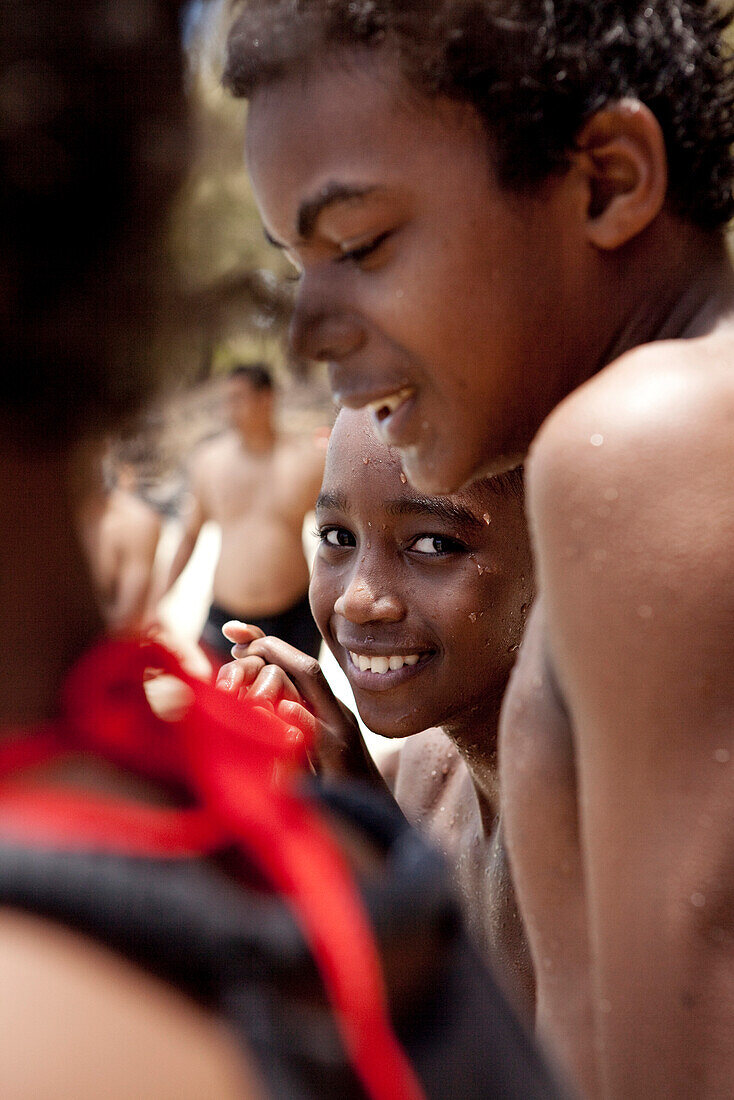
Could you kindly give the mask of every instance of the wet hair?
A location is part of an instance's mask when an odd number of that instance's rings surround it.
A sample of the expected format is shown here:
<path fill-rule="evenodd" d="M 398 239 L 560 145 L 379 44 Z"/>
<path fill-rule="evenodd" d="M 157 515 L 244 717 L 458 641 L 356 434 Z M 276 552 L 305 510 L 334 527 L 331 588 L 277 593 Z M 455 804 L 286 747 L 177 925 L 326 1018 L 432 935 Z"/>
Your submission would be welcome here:
<path fill-rule="evenodd" d="M 238 364 L 231 369 L 228 377 L 242 379 L 248 383 L 255 392 L 274 391 L 274 384 L 271 369 L 268 364 L 262 361 L 252 363 Z"/>
<path fill-rule="evenodd" d="M 497 493 L 501 498 L 524 502 L 524 469 L 522 465 L 504 473 L 480 480 L 473 484 L 471 488 L 479 494 L 484 494 L 487 490 Z"/>
<path fill-rule="evenodd" d="M 0 386 L 0 432 L 24 446 L 67 445 L 83 433 L 100 434 L 134 410 L 154 383 L 158 362 L 153 352 L 156 322 L 168 300 L 161 242 L 165 213 L 186 156 L 185 105 L 183 101 L 178 0 L 4 0 L 0 29 L 0 343 L 3 365 Z"/>
<path fill-rule="evenodd" d="M 677 212 L 699 226 L 710 229 L 724 224 L 733 215 L 734 68 L 723 33 L 732 18 L 719 4 L 702 0 L 249 0 L 230 31 L 225 84 L 236 96 L 250 97 L 258 88 L 331 53 L 381 48 L 393 51 L 407 85 L 426 95 L 441 95 L 471 104 L 480 114 L 488 134 L 490 153 L 501 184 L 514 190 L 536 185 L 564 167 L 585 121 L 607 104 L 629 96 L 646 104 L 657 118 L 665 138 L 669 172 L 669 199 Z"/>

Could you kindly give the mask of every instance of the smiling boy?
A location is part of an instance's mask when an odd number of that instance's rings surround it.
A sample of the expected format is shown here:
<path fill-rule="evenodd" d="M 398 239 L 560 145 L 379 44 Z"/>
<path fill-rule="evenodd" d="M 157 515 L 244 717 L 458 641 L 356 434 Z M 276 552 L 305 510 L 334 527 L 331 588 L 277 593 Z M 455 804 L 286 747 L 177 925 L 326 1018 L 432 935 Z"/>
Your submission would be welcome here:
<path fill-rule="evenodd" d="M 540 592 L 504 713 L 500 748 L 505 822 L 516 887 L 538 978 L 538 1028 L 587 1096 L 728 1096 L 734 1071 L 734 799 L 731 790 L 734 726 L 734 527 L 731 492 L 734 410 L 734 281 L 722 229 L 731 216 L 734 85 L 720 7 L 691 0 L 482 0 L 408 4 L 382 0 L 303 0 L 299 5 L 251 2 L 231 34 L 227 84 L 250 99 L 247 158 L 264 225 L 301 272 L 291 338 L 299 354 L 327 360 L 335 396 L 349 406 L 371 405 L 377 430 L 399 451 L 407 477 L 422 492 L 450 492 L 479 475 L 507 470 L 526 454 L 543 421 L 528 462 L 528 506 Z"/>
<path fill-rule="evenodd" d="M 451 852 L 472 928 L 491 958 L 517 1008 L 531 1021 L 533 1005 L 533 977 L 519 921 L 499 821 L 496 739 L 501 702 L 519 645 L 532 595 L 532 566 L 524 514 L 521 470 L 483 481 L 451 497 L 423 496 L 408 485 L 396 455 L 375 439 L 366 414 L 343 410 L 337 419 L 329 444 L 324 480 L 316 510 L 319 547 L 315 558 L 309 594 L 314 617 L 323 637 L 349 681 L 362 720 L 371 730 L 389 738 L 419 735 L 416 748 L 405 746 L 396 779 L 397 801 Z M 283 716 L 303 724 L 311 719 L 298 708 L 297 688 L 315 716 L 325 771 L 365 775 L 364 749 L 355 719 L 334 699 L 317 664 L 276 638 L 264 638 L 257 628 L 229 622 L 224 631 L 235 644 L 236 665 L 225 666 L 220 684 L 287 706 Z M 421 733 L 440 725 L 454 747 L 452 751 L 435 735 Z"/>

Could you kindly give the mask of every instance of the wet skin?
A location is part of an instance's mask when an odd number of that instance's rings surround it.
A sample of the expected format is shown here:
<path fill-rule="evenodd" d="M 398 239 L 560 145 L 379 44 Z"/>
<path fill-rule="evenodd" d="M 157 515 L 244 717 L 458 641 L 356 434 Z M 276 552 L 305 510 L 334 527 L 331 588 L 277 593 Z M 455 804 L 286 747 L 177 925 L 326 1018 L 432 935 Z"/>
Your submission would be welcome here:
<path fill-rule="evenodd" d="M 598 345 L 612 339 L 611 333 L 592 333 L 570 320 L 588 282 L 567 208 L 580 201 L 575 181 L 555 180 L 534 197 L 513 195 L 498 187 L 489 158 L 487 137 L 474 110 L 448 100 L 424 100 L 406 91 L 388 64 L 372 54 L 351 59 L 346 71 L 333 64 L 319 69 L 318 79 L 296 75 L 257 92 L 250 105 L 247 134 L 248 165 L 267 236 L 290 256 L 300 276 L 290 339 L 297 355 L 328 361 L 332 388 L 338 402 L 355 408 L 376 401 L 375 418 L 385 442 L 399 448 L 406 475 L 421 492 L 451 492 L 478 474 L 516 467 L 545 414 L 578 380 L 575 363 L 598 354 Z M 387 418 L 382 399 L 400 390 L 408 398 Z M 467 400 L 471 400 L 474 416 L 466 417 Z"/>
<path fill-rule="evenodd" d="M 362 718 L 369 727 L 386 736 L 403 736 L 437 725 L 462 732 L 465 740 L 477 740 L 477 729 L 494 731 L 500 701 L 515 657 L 532 592 L 531 563 L 521 500 L 481 484 L 449 498 L 423 498 L 406 482 L 397 457 L 375 440 L 364 415 L 344 411 L 339 418 L 329 448 L 323 485 L 316 512 L 320 542 L 313 568 L 309 597 L 318 627 L 350 682 Z M 358 669 L 351 653 L 368 658 L 398 656 L 419 657 L 418 663 L 382 673 Z"/>
<path fill-rule="evenodd" d="M 635 101 L 612 104 L 587 120 L 565 170 L 533 195 L 511 195 L 496 186 L 485 134 L 471 108 L 404 94 L 394 60 L 354 52 L 262 89 L 252 100 L 247 154 L 265 227 L 302 270 L 292 337 L 297 350 L 329 361 L 334 393 L 350 406 L 372 403 L 384 437 L 396 444 L 411 482 L 422 491 L 447 492 L 524 454 L 543 423 L 527 463 L 528 506 L 540 596 L 505 710 L 500 741 L 503 813 L 515 883 L 536 966 L 539 1030 L 584 1095 L 620 1098 L 728 1096 L 734 1069 L 730 1023 L 734 1009 L 734 918 L 730 773 L 734 750 L 732 466 L 734 278 L 722 234 L 686 223 L 667 204 L 667 156 L 659 125 L 649 110 Z"/>
<path fill-rule="evenodd" d="M 501 700 L 519 645 L 533 590 L 530 554 L 521 494 L 485 481 L 450 497 L 425 498 L 409 486 L 396 455 L 374 438 L 368 416 L 343 409 L 331 435 L 323 484 L 316 511 L 319 539 L 309 592 L 313 613 L 323 637 L 348 678 L 363 722 L 380 735 L 404 737 L 441 725 L 450 741 L 435 729 L 403 747 L 395 792 L 409 819 L 428 831 L 455 863 L 458 882 L 473 931 L 493 961 L 512 1000 L 529 1023 L 532 1018 L 533 979 L 499 823 L 496 740 Z M 287 721 L 314 723 L 321 771 L 365 776 L 365 762 L 357 723 L 331 695 L 317 664 L 277 639 L 262 638 L 252 629 L 231 622 L 224 628 L 240 660 L 222 670 L 220 685 L 269 700 Z"/>

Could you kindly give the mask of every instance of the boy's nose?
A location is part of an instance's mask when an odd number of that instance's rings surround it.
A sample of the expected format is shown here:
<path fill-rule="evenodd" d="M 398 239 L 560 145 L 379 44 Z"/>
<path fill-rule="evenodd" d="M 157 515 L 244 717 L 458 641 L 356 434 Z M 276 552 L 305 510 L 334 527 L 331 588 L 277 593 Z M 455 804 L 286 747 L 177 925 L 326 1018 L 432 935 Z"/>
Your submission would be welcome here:
<path fill-rule="evenodd" d="M 304 275 L 290 325 L 289 341 L 292 352 L 298 358 L 327 361 L 341 361 L 364 345 L 366 337 L 365 329 L 356 316 L 348 311 L 333 308 L 326 303 L 322 294 L 311 294 L 305 283 L 309 276 Z"/>
<path fill-rule="evenodd" d="M 341 615 L 350 622 L 361 624 L 373 621 L 398 622 L 404 617 L 404 607 L 398 595 L 393 592 L 379 591 L 364 574 L 356 574 L 334 604 L 335 613 Z"/>

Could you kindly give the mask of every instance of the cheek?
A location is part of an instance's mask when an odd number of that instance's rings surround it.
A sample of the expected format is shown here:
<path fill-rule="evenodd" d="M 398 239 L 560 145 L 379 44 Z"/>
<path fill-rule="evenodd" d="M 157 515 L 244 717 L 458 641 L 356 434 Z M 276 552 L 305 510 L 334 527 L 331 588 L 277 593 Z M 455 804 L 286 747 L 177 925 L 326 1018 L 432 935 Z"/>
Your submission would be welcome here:
<path fill-rule="evenodd" d="M 317 551 L 309 587 L 309 601 L 314 619 L 322 635 L 326 637 L 335 602 L 339 595 L 339 587 L 332 572 L 320 559 Z"/>

